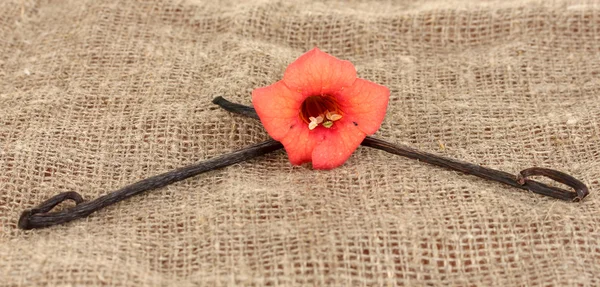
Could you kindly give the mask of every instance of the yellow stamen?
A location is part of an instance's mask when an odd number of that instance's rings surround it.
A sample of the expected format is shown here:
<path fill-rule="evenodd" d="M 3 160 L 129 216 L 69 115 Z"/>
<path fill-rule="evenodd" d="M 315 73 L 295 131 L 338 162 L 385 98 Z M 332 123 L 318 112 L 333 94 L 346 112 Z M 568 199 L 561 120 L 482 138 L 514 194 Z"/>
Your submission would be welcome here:
<path fill-rule="evenodd" d="M 317 117 L 309 117 L 309 119 L 312 123 L 313 121 L 316 122 L 318 124 L 322 123 L 324 119 L 322 114 Z"/>
<path fill-rule="evenodd" d="M 326 114 L 326 118 L 332 121 L 336 121 L 342 118 L 342 116 L 336 113 L 333 113 L 329 111 L 327 111 Z"/>
<path fill-rule="evenodd" d="M 299 118 L 307 124 L 310 130 L 313 130 L 321 124 L 327 128 L 331 128 L 334 122 L 342 118 L 337 101 L 333 96 L 327 95 L 319 95 L 317 96 L 311 96 L 305 99 L 301 106 L 299 114 Z"/>

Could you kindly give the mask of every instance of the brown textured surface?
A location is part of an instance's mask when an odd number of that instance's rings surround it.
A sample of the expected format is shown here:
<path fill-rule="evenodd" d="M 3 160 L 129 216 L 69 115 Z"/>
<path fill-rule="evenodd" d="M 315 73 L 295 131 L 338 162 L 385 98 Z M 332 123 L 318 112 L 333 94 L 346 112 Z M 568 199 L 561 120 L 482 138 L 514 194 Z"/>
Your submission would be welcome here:
<path fill-rule="evenodd" d="M 0 1 L 0 286 L 72 285 L 178 285 L 350 285 L 547 286 L 600 286 L 600 210 L 598 193 L 600 171 L 600 6 L 597 2 L 531 1 L 425 1 L 324 3 L 273 1 L 235 3 L 191 1 Z M 90 199 L 147 176 L 211 157 L 269 138 L 258 123 L 217 109 L 209 102 L 217 94 L 248 105 L 252 89 L 279 80 L 287 64 L 314 46 L 356 64 L 359 76 L 388 86 L 392 93 L 387 117 L 377 137 L 514 173 L 531 166 L 543 166 L 571 173 L 588 185 L 593 193 L 580 204 L 566 203 L 362 147 L 341 167 L 333 171 L 312 171 L 309 166 L 291 167 L 283 151 L 210 173 L 126 201 L 81 220 L 48 229 L 24 232 L 15 227 L 20 212 L 61 191 L 75 190 Z"/>

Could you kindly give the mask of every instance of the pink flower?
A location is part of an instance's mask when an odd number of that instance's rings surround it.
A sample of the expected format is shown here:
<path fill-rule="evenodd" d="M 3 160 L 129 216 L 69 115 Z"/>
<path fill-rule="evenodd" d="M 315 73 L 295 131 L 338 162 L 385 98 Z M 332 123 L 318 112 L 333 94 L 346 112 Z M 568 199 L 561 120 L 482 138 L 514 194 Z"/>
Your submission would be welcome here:
<path fill-rule="evenodd" d="M 252 94 L 252 101 L 258 115 L 266 130 L 272 138 L 282 143 L 292 164 L 297 165 L 311 161 L 314 169 L 331 169 L 342 165 L 356 149 L 367 135 L 375 133 L 379 128 L 385 115 L 390 93 L 388 88 L 357 77 L 355 68 L 351 62 L 338 59 L 315 48 L 301 56 L 287 67 L 283 79 L 269 86 L 255 89 Z"/>

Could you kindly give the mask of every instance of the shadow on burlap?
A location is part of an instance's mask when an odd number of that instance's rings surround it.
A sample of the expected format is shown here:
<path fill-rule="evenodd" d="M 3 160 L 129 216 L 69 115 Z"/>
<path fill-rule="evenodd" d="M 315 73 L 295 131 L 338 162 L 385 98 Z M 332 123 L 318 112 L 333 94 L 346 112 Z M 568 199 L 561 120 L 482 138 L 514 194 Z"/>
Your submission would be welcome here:
<path fill-rule="evenodd" d="M 0 286 L 164 285 L 265 285 L 536 286 L 600 286 L 600 210 L 598 197 L 600 165 L 600 8 L 595 3 L 499 1 L 471 4 L 465 1 L 428 1 L 422 4 L 369 2 L 363 3 L 261 1 L 241 4 L 192 1 L 53 1 L 7 0 L 0 4 Z M 20 212 L 59 192 L 73 190 L 91 199 L 145 177 L 269 139 L 259 122 L 224 112 L 209 103 L 217 95 L 248 105 L 252 89 L 280 80 L 288 63 L 315 46 L 340 58 L 353 61 L 360 77 L 388 86 L 392 92 L 387 116 L 376 137 L 514 173 L 531 166 L 555 168 L 574 175 L 590 186 L 591 194 L 582 204 L 564 202 L 362 147 L 341 167 L 332 171 L 313 171 L 310 166 L 292 167 L 283 151 L 209 173 L 127 200 L 84 219 L 42 230 L 22 231 L 15 228 Z"/>

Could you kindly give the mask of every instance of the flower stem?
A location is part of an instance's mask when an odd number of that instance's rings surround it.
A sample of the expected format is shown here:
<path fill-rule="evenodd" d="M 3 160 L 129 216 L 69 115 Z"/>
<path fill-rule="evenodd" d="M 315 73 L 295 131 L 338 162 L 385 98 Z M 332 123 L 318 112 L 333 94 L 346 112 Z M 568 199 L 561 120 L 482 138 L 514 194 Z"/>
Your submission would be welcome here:
<path fill-rule="evenodd" d="M 67 192 L 61 193 L 47 200 L 39 205 L 35 208 L 22 212 L 18 224 L 19 228 L 24 229 L 28 229 L 41 228 L 68 222 L 76 219 L 85 217 L 103 208 L 141 193 L 166 186 L 172 183 L 186 179 L 199 174 L 221 168 L 257 157 L 280 149 L 284 146 L 280 143 L 272 139 L 267 141 L 211 159 L 198 163 L 190 165 L 147 178 L 100 197 L 94 200 L 86 202 L 83 199 L 77 192 Z M 69 199 L 75 201 L 76 205 L 71 208 L 56 212 L 49 212 L 53 207 L 64 201 Z"/>
<path fill-rule="evenodd" d="M 517 176 L 503 171 L 493 169 L 470 163 L 441 156 L 417 150 L 404 145 L 394 144 L 378 139 L 371 137 L 366 137 L 361 144 L 361 145 L 385 151 L 394 154 L 426 162 L 430 164 L 476 176 L 482 178 L 499 182 L 536 193 L 555 198 L 568 201 L 580 201 L 590 193 L 587 186 L 580 181 L 569 175 L 555 170 L 536 167 L 523 170 Z M 213 102 L 228 111 L 256 119 L 260 119 L 254 109 L 250 107 L 230 102 L 222 97 L 216 97 Z M 547 185 L 537 181 L 527 179 L 528 176 L 545 176 L 573 188 L 575 192 L 568 191 L 564 189 Z"/>

